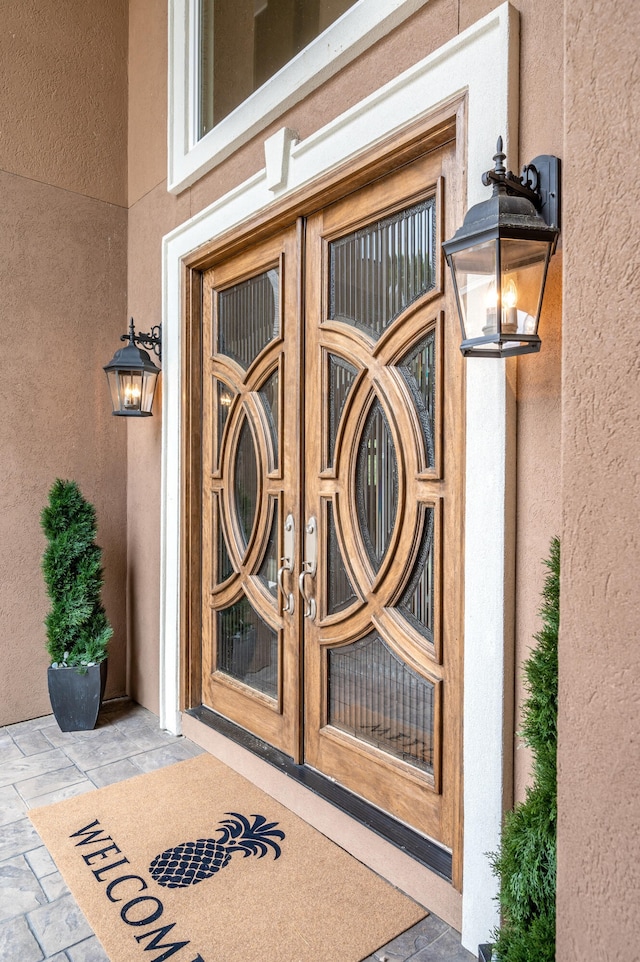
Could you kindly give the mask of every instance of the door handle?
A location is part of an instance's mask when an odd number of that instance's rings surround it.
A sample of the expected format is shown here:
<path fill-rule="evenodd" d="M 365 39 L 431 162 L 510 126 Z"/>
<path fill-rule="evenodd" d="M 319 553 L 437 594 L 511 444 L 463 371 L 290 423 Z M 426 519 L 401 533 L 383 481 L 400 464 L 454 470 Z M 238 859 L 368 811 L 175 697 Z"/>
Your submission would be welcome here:
<path fill-rule="evenodd" d="M 285 570 L 292 574 L 294 570 L 295 544 L 295 526 L 293 517 L 290 513 L 285 520 L 283 544 L 284 556 L 281 560 L 282 563 L 277 572 L 277 581 L 278 587 L 284 599 L 283 610 L 284 613 L 293 614 L 295 609 L 295 598 L 293 592 L 287 592 L 284 586 L 284 576 Z"/>
<path fill-rule="evenodd" d="M 315 620 L 317 609 L 316 598 L 305 590 L 305 576 L 315 579 L 317 568 L 318 547 L 317 538 L 317 521 L 315 517 L 311 517 L 305 527 L 305 553 L 303 563 L 303 567 L 298 579 L 299 589 L 305 604 L 303 613 L 305 618 Z"/>

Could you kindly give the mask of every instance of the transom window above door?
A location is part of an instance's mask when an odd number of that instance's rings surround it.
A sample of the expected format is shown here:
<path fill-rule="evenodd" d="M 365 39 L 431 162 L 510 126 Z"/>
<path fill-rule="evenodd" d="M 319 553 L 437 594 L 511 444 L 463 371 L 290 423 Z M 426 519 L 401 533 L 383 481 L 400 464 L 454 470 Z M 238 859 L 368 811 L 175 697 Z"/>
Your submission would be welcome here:
<path fill-rule="evenodd" d="M 200 0 L 200 17 L 199 75 L 200 79 L 199 123 L 198 137 L 202 137 L 290 61 L 354 4 L 357 0 Z"/>
<path fill-rule="evenodd" d="M 425 4 L 429 0 L 169 0 L 169 122 L 168 190 L 175 194 L 186 188 L 278 118 Z"/>

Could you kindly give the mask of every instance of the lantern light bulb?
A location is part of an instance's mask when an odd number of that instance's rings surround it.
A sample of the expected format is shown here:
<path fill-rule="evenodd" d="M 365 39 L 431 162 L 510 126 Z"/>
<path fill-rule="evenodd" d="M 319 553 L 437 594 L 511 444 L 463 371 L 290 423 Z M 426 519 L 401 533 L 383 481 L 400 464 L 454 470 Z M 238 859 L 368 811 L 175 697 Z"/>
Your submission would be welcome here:
<path fill-rule="evenodd" d="M 513 279 L 509 279 L 503 286 L 502 297 L 502 303 L 504 308 L 515 308 L 517 305 L 517 299 L 518 297 L 516 284 Z"/>
<path fill-rule="evenodd" d="M 136 409 L 140 407 L 141 391 L 139 385 L 126 385 L 124 392 L 124 407 L 128 409 Z"/>
<path fill-rule="evenodd" d="M 517 287 L 512 277 L 507 281 L 502 283 L 502 330 L 506 333 L 516 333 L 518 327 L 517 310 Z"/>

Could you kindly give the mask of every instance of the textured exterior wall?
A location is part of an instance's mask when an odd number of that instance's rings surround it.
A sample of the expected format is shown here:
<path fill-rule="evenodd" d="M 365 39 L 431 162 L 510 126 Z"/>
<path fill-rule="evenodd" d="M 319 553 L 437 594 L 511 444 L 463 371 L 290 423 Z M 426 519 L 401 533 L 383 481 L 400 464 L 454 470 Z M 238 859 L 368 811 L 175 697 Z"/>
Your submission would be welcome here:
<path fill-rule="evenodd" d="M 129 469 L 127 486 L 128 542 L 128 601 L 129 647 L 128 692 L 139 702 L 157 713 L 159 688 L 160 540 L 160 487 L 161 483 L 162 377 L 154 405 L 154 418 L 131 422 L 128 433 Z M 189 197 L 187 192 L 178 199 L 167 193 L 164 182 L 132 205 L 129 212 L 129 310 L 146 331 L 161 318 L 161 243 L 163 235 L 189 217 Z"/>
<path fill-rule="evenodd" d="M 640 190 L 636 176 L 618 176 L 618 170 L 637 157 L 640 124 L 638 40 L 640 36 L 640 7 L 632 0 L 609 7 L 594 0 L 566 2 L 566 155 L 572 159 L 565 176 L 562 495 L 564 516 L 561 591 L 560 686 L 558 959 L 569 962 L 597 955 L 606 960 L 631 960 L 639 957 L 640 879 L 640 770 L 638 747 L 640 724 L 640 662 L 638 602 L 640 487 L 640 338 L 638 322 L 638 286 Z"/>
<path fill-rule="evenodd" d="M 129 4 L 129 52 L 128 151 L 128 201 L 130 208 L 146 193 L 165 181 L 167 169 L 167 74 L 168 68 L 167 5 L 156 0 L 132 0 Z"/>
<path fill-rule="evenodd" d="M 0 37 L 0 88 L 2 92 L 3 113 L 0 131 L 0 169 L 120 205 L 126 204 L 126 122 L 127 0 L 106 0 L 102 3 L 83 0 L 28 0 L 3 3 Z"/>
<path fill-rule="evenodd" d="M 0 632 L 0 725 L 48 713 L 44 619 L 48 606 L 39 564 L 45 544 L 38 520 L 54 478 L 74 478 L 97 509 L 99 542 L 104 549 L 105 585 L 103 600 L 114 629 L 107 696 L 125 692 L 126 467 L 126 427 L 112 416 L 102 366 L 110 359 L 126 320 L 126 83 L 127 21 L 125 0 L 90 3 L 68 0 L 54 4 L 45 1 L 3 4 L 0 40 L 3 116 L 0 138 L 0 337 L 3 347 L 0 363 Z"/>

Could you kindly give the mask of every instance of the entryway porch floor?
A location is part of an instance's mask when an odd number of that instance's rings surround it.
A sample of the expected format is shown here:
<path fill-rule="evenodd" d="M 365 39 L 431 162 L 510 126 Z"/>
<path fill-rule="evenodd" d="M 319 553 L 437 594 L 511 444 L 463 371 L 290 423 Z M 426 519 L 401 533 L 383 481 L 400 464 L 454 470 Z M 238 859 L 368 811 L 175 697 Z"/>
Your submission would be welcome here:
<path fill-rule="evenodd" d="M 156 715 L 127 700 L 116 700 L 105 704 L 96 729 L 90 732 L 62 733 L 51 715 L 0 728 L 0 958 L 5 962 L 110 962 L 28 818 L 28 809 L 53 803 L 195 756 L 203 750 L 186 738 L 172 736 L 160 729 Z M 459 934 L 434 914 L 404 933 L 363 962 L 470 962 L 475 957 L 461 947 Z"/>

